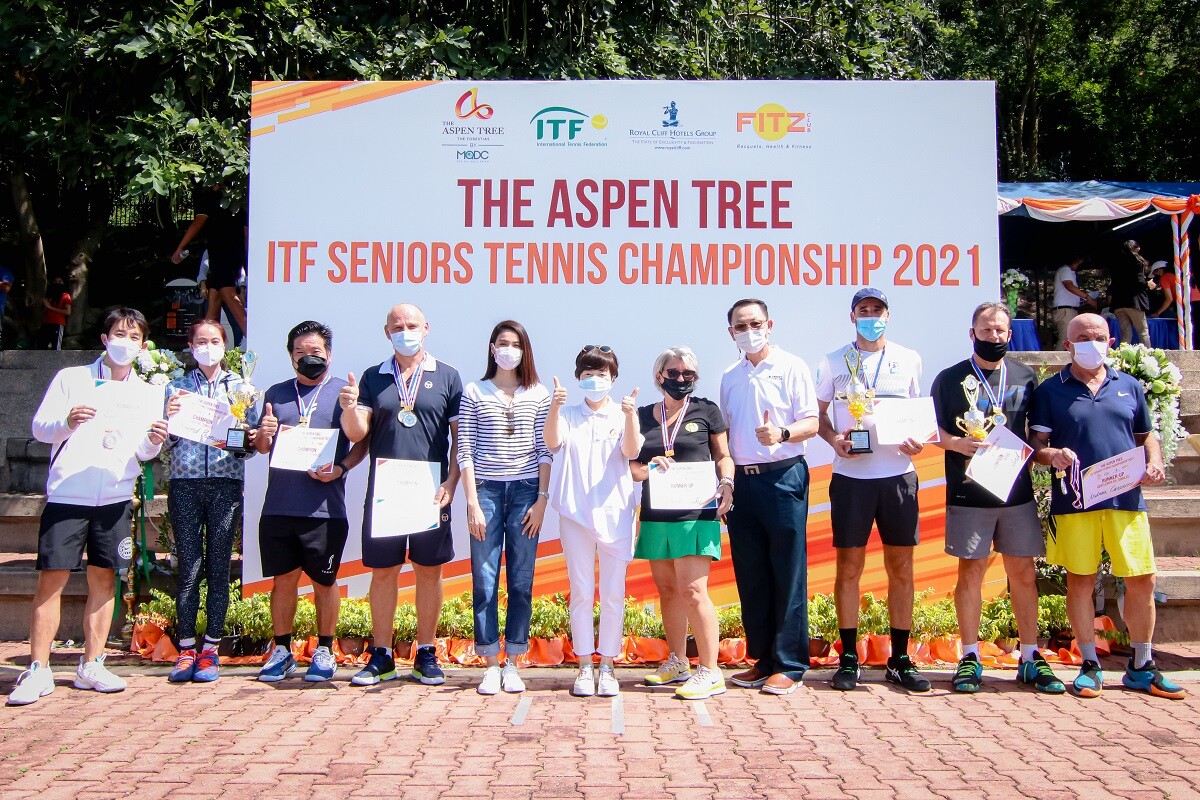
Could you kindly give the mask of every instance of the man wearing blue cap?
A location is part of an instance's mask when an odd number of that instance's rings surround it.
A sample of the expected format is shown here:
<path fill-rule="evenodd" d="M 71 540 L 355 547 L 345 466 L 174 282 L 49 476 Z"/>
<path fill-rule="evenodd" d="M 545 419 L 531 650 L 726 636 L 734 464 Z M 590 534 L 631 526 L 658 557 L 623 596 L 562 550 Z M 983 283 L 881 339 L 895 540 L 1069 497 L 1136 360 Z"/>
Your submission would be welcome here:
<path fill-rule="evenodd" d="M 918 353 L 888 341 L 884 336 L 890 315 L 887 298 L 880 290 L 865 286 L 852 299 L 850 317 L 856 328 L 856 340 L 825 356 L 818 369 L 816 392 L 819 406 L 820 436 L 833 448 L 835 456 L 829 488 L 833 542 L 837 554 L 835 596 L 842 648 L 839 667 L 831 683 L 836 690 L 854 690 L 861 673 L 856 652 L 861 577 L 872 526 L 877 526 L 883 545 L 885 570 L 887 574 L 892 653 L 887 664 L 886 679 L 916 693 L 930 690 L 930 683 L 917 671 L 907 653 L 913 606 L 913 550 L 919 539 L 918 479 L 911 457 L 921 452 L 924 444 L 911 438 L 899 445 L 878 443 L 869 399 L 920 397 L 921 358 Z"/>

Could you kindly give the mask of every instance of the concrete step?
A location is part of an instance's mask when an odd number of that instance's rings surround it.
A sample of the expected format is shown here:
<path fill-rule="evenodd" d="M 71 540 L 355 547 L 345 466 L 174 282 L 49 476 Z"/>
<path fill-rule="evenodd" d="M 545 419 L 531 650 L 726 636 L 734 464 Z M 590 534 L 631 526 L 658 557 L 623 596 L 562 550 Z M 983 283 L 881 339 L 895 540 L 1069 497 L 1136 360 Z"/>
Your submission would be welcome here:
<path fill-rule="evenodd" d="M 1156 603 L 1156 620 L 1154 641 L 1160 643 L 1192 642 L 1200 638 L 1200 556 L 1186 557 L 1163 557 L 1157 559 L 1158 572 L 1156 583 L 1156 591 L 1166 598 L 1165 602 Z M 1125 627 L 1117 602 L 1111 596 L 1106 605 L 1106 611 L 1120 629 Z"/>
<path fill-rule="evenodd" d="M 34 387 L 40 385 L 40 372 L 30 369 L 9 369 L 0 373 L 0 396 L 21 395 L 34 391 Z"/>
<path fill-rule="evenodd" d="M 1147 504 L 1156 557 L 1185 557 L 1200 556 L 1200 486 L 1161 486 L 1143 489 L 1143 495 Z"/>
<path fill-rule="evenodd" d="M 55 446 L 27 437 L 9 437 L 5 446 L 8 471 L 8 482 L 7 491 L 17 493 L 39 493 L 45 490 L 49 472 L 50 458 Z M 161 482 L 167 475 L 166 465 L 156 459 L 153 463 L 156 483 Z"/>
<path fill-rule="evenodd" d="M 45 505 L 44 495 L 36 494 L 24 494 L 9 493 L 0 495 L 0 558 L 5 554 L 21 554 L 36 553 L 41 513 Z M 161 522 L 167 511 L 166 495 L 159 495 L 150 504 L 148 510 L 150 517 L 156 524 Z M 151 547 L 155 536 L 152 531 L 148 531 Z"/>
<path fill-rule="evenodd" d="M 1189 441 L 1180 441 L 1178 451 L 1168 471 L 1168 477 L 1171 484 L 1175 486 L 1200 486 L 1200 455 Z"/>

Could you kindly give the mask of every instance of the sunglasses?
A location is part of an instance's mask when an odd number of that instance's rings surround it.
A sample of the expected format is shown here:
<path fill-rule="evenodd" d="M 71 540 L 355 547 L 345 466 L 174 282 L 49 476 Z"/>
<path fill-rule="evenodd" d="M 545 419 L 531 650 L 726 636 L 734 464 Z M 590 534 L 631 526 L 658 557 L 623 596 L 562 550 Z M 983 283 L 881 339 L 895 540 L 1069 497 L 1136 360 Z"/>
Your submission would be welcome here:
<path fill-rule="evenodd" d="M 662 372 L 668 379 L 677 380 L 681 379 L 688 381 L 693 381 L 697 379 L 697 372 L 690 370 L 667 369 Z"/>
<path fill-rule="evenodd" d="M 760 330 L 766 325 L 766 321 L 761 321 L 757 320 L 747 323 L 739 323 L 732 326 L 733 330 L 738 333 L 745 332 L 748 330 Z"/>
<path fill-rule="evenodd" d="M 609 354 L 613 352 L 611 347 L 604 345 L 586 345 L 580 350 L 581 354 L 597 350 L 603 353 Z"/>

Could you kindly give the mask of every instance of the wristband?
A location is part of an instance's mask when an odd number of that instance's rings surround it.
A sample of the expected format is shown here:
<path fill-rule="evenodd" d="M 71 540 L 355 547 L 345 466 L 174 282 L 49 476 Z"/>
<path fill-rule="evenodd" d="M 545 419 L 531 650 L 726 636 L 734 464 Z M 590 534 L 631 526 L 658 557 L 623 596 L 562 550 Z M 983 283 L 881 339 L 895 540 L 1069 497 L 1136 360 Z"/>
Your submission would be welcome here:
<path fill-rule="evenodd" d="M 343 477 L 348 473 L 349 469 L 345 466 L 344 462 L 338 462 L 334 465 L 341 469 L 343 473 Z"/>
<path fill-rule="evenodd" d="M 723 477 L 719 479 L 718 488 L 720 488 L 720 486 L 727 485 L 732 489 L 734 486 L 734 482 L 732 478 L 727 477 Z"/>

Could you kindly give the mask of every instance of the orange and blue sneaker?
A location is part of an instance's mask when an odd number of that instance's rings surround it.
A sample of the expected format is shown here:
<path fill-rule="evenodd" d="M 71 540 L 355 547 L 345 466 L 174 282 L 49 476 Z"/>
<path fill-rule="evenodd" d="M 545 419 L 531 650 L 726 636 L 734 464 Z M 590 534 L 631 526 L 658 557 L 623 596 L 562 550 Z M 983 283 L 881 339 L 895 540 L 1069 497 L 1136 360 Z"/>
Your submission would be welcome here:
<path fill-rule="evenodd" d="M 200 653 L 195 662 L 195 670 L 192 680 L 195 682 L 211 682 L 216 681 L 219 677 L 219 658 L 216 651 L 206 649 Z"/>
<path fill-rule="evenodd" d="M 1094 661 L 1086 660 L 1082 666 L 1080 672 L 1071 685 L 1072 694 L 1084 698 L 1092 698 L 1099 697 L 1103 688 L 1103 675 L 1100 664 Z"/>
<path fill-rule="evenodd" d="M 1020 682 L 1032 685 L 1037 691 L 1050 694 L 1061 694 L 1065 692 L 1065 687 L 1062 681 L 1058 679 L 1045 659 L 1040 652 L 1035 651 L 1033 658 L 1029 660 L 1021 659 L 1018 668 L 1018 678 Z"/>
<path fill-rule="evenodd" d="M 195 673 L 197 654 L 194 649 L 185 649 L 179 655 L 174 667 L 168 677 L 169 682 L 174 683 L 180 683 L 191 682 Z"/>
<path fill-rule="evenodd" d="M 1146 692 L 1154 696 L 1170 699 L 1184 699 L 1187 694 L 1185 690 L 1172 682 L 1161 673 L 1153 660 L 1147 662 L 1139 669 L 1134 668 L 1131 658 L 1122 679 L 1123 683 L 1127 688 Z"/>

